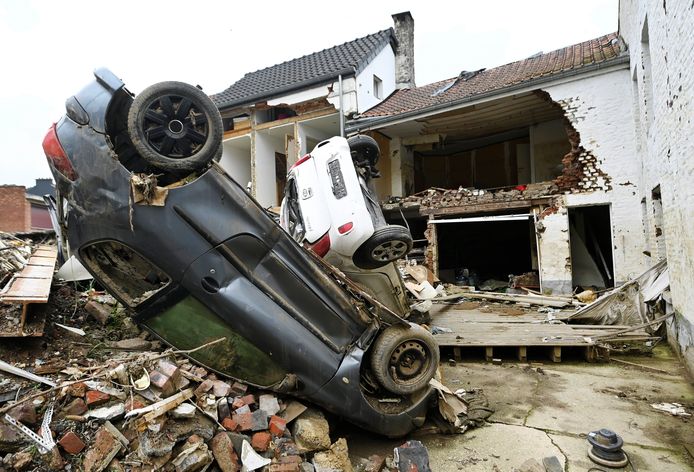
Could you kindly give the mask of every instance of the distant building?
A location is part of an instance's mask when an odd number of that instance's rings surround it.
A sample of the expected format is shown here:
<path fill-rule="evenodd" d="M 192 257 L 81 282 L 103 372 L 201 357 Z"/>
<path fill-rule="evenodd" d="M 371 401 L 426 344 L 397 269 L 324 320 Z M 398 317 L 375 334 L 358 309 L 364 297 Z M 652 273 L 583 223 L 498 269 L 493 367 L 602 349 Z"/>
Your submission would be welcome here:
<path fill-rule="evenodd" d="M 55 195 L 55 188 L 51 179 L 36 179 L 36 185 L 28 189 L 23 186 L 15 185 L 6 185 L 0 186 L 0 231 L 13 233 L 52 229 L 51 219 L 42 195 Z"/>

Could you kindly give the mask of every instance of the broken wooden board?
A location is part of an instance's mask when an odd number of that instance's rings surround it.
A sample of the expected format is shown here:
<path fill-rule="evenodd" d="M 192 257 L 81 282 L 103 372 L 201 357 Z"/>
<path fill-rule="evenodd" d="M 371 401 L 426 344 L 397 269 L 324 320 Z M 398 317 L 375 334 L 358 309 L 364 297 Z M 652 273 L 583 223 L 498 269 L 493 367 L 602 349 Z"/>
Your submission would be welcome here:
<path fill-rule="evenodd" d="M 433 320 L 432 324 L 438 326 L 437 321 L 440 314 L 449 314 L 456 317 L 456 322 L 469 323 L 473 322 L 480 323 L 540 323 L 548 320 L 550 314 L 533 311 L 529 311 L 522 314 L 514 314 L 512 310 L 515 305 L 503 305 L 495 306 L 490 310 L 477 308 L 465 309 L 459 308 L 457 304 L 442 304 L 434 303 L 429 312 Z M 563 321 L 571 317 L 573 311 L 559 311 L 551 314 L 552 319 Z"/>
<path fill-rule="evenodd" d="M 621 342 L 648 341 L 653 338 L 642 330 L 620 335 L 618 334 L 625 326 L 581 325 L 569 325 L 562 323 L 544 323 L 539 321 L 514 322 L 501 319 L 498 313 L 483 313 L 473 310 L 446 310 L 432 313 L 432 325 L 450 331 L 434 335 L 439 347 L 453 347 L 455 357 L 459 357 L 462 348 L 484 348 L 485 358 L 491 361 L 494 357 L 494 348 L 516 348 L 518 360 L 523 361 L 527 359 L 527 348 L 545 348 L 553 362 L 561 362 L 561 347 L 584 348 L 586 360 L 595 360 L 595 349 L 599 347 L 599 343 L 607 342 L 613 334 Z M 487 322 L 479 319 L 485 316 L 491 317 Z M 533 314 L 523 315 L 532 318 Z"/>
<path fill-rule="evenodd" d="M 0 337 L 42 336 L 45 322 L 45 315 L 42 310 L 36 310 L 36 314 L 40 319 L 32 319 L 29 308 L 30 304 L 44 304 L 48 302 L 57 255 L 57 250 L 54 246 L 42 245 L 37 248 L 29 259 L 27 265 L 10 280 L 0 293 L 0 302 L 21 305 L 21 315 L 18 329 L 6 328 L 0 330 Z"/>
<path fill-rule="evenodd" d="M 557 308 L 562 308 L 575 304 L 571 298 L 567 297 L 548 296 L 507 294 L 492 292 L 460 292 L 449 295 L 445 299 L 459 298 L 492 300 L 493 301 L 504 301 L 524 303 L 535 305 L 547 306 Z"/>

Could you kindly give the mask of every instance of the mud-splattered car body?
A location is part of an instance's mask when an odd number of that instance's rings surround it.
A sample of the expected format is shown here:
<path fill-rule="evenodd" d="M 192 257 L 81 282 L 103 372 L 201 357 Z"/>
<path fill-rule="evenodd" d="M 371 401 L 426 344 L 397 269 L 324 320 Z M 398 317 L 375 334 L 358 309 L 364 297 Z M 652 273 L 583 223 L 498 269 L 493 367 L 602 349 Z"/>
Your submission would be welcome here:
<path fill-rule="evenodd" d="M 96 70 L 95 80 L 66 102 L 67 114 L 48 133 L 44 146 L 60 197 L 68 203 L 63 223 L 71 249 L 93 276 L 133 313 L 134 319 L 167 343 L 179 349 L 190 349 L 221 338 L 226 339 L 190 356 L 215 371 L 250 384 L 303 397 L 364 428 L 390 436 L 404 435 L 423 422 L 432 392 L 428 386 L 410 395 L 396 395 L 380 388 L 368 377 L 369 348 L 388 325 L 408 327 L 405 321 L 349 289 L 307 251 L 292 240 L 240 185 L 215 164 L 175 181 L 166 189 L 158 188 L 159 201 L 135 203 L 132 183 L 135 172 L 149 171 L 133 151 L 123 124 L 133 98 L 120 80 L 107 69 Z"/>

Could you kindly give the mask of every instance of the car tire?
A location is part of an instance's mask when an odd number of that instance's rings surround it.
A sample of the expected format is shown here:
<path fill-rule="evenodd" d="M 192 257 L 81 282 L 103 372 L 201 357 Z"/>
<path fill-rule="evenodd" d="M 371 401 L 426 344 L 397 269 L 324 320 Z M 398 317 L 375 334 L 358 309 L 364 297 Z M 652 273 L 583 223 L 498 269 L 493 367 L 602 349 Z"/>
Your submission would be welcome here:
<path fill-rule="evenodd" d="M 204 168 L 213 160 L 217 160 L 221 157 L 223 128 L 221 117 L 217 108 L 209 97 L 198 88 L 185 83 L 169 81 L 155 84 L 142 91 L 132 102 L 128 116 L 128 133 L 133 145 L 142 158 L 151 165 L 168 172 L 192 171 Z"/>
<path fill-rule="evenodd" d="M 426 387 L 434 376 L 438 367 L 440 358 L 438 346 L 433 336 L 429 331 L 418 325 L 410 324 L 410 326 L 391 326 L 385 329 L 375 341 L 371 351 L 370 364 L 374 375 L 381 386 L 393 394 L 406 395 L 414 393 Z"/>
<path fill-rule="evenodd" d="M 362 165 L 368 164 L 372 167 L 376 165 L 380 156 L 380 149 L 376 140 L 370 136 L 366 135 L 356 135 L 351 137 L 347 140 L 352 158 L 356 165 Z"/>
<path fill-rule="evenodd" d="M 353 255 L 353 261 L 356 266 L 363 269 L 373 269 L 381 267 L 405 256 L 412 248 L 413 243 L 411 234 L 407 228 L 397 225 L 388 225 L 376 230 L 372 236 L 361 245 Z"/>

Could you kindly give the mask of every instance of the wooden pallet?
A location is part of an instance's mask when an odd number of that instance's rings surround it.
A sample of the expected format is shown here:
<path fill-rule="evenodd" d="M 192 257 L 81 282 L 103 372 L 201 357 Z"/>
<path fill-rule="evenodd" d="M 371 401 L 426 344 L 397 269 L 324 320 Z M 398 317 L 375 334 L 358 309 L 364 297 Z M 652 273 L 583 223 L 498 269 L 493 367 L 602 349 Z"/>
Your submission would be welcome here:
<path fill-rule="evenodd" d="M 25 330 L 29 313 L 29 304 L 45 304 L 48 300 L 55 266 L 57 258 L 57 250 L 54 246 L 40 245 L 35 251 L 30 258 L 26 266 L 10 280 L 0 293 L 0 301 L 6 303 L 21 304 L 22 308 L 19 330 L 8 330 L 0 331 L 0 337 L 42 336 L 45 317 L 42 310 L 37 310 L 36 314 L 40 319 L 29 320 L 31 330 Z"/>
<path fill-rule="evenodd" d="M 624 329 L 624 326 L 582 325 L 555 324 L 544 322 L 547 315 L 535 312 L 519 315 L 511 316 L 496 312 L 489 313 L 478 310 L 460 310 L 450 306 L 435 306 L 431 309 L 432 325 L 452 331 L 434 335 L 440 347 L 451 347 L 457 361 L 461 358 L 463 349 L 483 348 L 485 359 L 491 361 L 494 357 L 494 349 L 515 350 L 517 360 L 526 361 L 529 348 L 545 350 L 552 362 L 562 362 L 562 347 L 583 350 L 585 360 L 592 361 L 608 355 L 607 350 L 601 347 L 599 341 L 610 334 Z M 620 335 L 619 340 L 624 342 L 643 341 L 652 339 L 644 330 Z M 565 315 L 553 314 L 560 320 Z"/>

